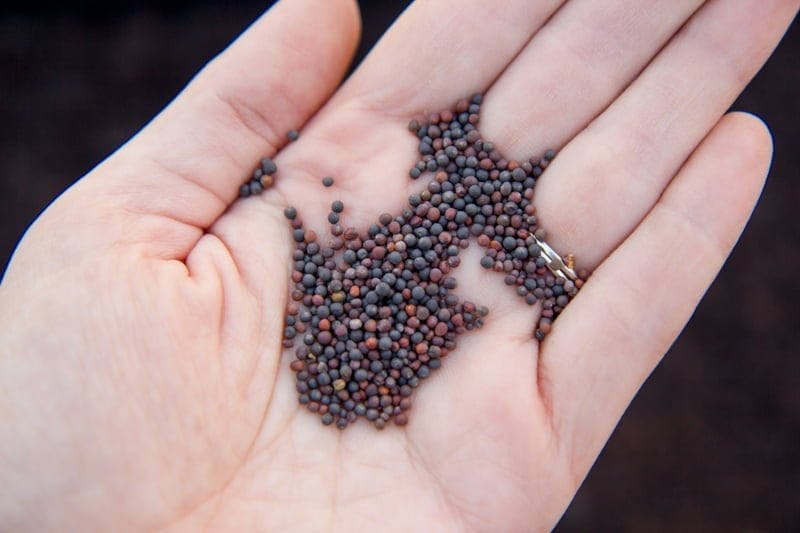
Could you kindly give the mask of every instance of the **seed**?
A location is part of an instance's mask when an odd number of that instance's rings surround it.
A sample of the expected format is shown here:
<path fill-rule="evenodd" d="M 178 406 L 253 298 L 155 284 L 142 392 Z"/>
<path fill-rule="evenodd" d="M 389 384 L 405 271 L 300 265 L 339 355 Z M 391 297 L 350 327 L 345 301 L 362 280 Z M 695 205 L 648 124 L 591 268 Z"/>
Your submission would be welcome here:
<path fill-rule="evenodd" d="M 270 175 L 274 174 L 277 170 L 277 166 L 275 164 L 271 159 L 267 157 L 262 159 L 260 164 L 262 172 L 266 175 Z"/>
<path fill-rule="evenodd" d="M 435 174 L 423 191 L 409 195 L 406 207 L 397 213 L 382 213 L 363 232 L 340 224 L 343 202 L 335 200 L 327 216 L 331 237 L 327 240 L 304 228 L 296 209 L 288 208 L 283 212 L 291 222 L 296 249 L 293 254 L 291 306 L 285 319 L 282 345 L 288 348 L 298 344 L 290 367 L 296 374 L 297 400 L 322 418 L 322 423 L 343 429 L 362 416 L 380 430 L 392 421 L 399 426 L 407 424 L 413 390 L 440 368 L 457 345 L 458 334 L 481 327 L 489 309 L 459 299 L 453 291 L 458 286 L 451 271 L 460 265 L 460 251 L 468 246 L 472 236 L 485 251 L 479 266 L 501 274 L 527 305 L 541 302 L 542 312 L 532 336 L 541 341 L 552 329 L 552 322 L 578 292 L 587 274 L 580 270 L 578 279 L 562 282 L 547 269 L 545 258 L 531 236 L 545 239 L 532 202 L 534 185 L 556 153 L 550 149 L 540 158 L 518 161 L 507 159 L 477 131 L 482 96 L 476 95 L 451 109 L 409 123 L 409 129 L 417 136 L 420 160 L 408 171 L 413 180 L 427 170 Z M 261 165 L 239 194 L 249 196 L 272 184 L 263 180 L 267 170 L 276 171 L 269 165 Z M 335 183 L 328 175 L 321 180 L 327 188 Z M 564 259 L 572 267 L 571 256 Z"/>
<path fill-rule="evenodd" d="M 296 141 L 299 137 L 299 132 L 296 130 L 292 129 L 287 132 L 287 137 L 290 142 L 292 142 Z"/>

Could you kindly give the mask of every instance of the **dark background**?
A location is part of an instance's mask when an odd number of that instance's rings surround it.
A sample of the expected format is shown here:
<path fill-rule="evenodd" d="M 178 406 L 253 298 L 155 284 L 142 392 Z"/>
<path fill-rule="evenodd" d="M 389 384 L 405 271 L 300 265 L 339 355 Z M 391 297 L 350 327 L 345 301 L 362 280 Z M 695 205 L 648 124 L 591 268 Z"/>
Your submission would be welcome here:
<path fill-rule="evenodd" d="M 558 531 L 613 530 L 658 531 L 774 531 L 794 529 L 800 524 L 800 472 L 798 454 L 800 439 L 800 329 L 796 312 L 800 286 L 796 281 L 800 258 L 795 238 L 800 232 L 798 215 L 800 148 L 800 31 L 794 26 L 764 68 L 733 107 L 764 116 L 775 136 L 775 159 L 769 182 L 746 233 L 681 337 L 635 399 L 559 526 Z M 179 91 L 189 78 L 253 20 L 271 2 L 177 1 L 165 7 L 158 2 L 34 2 L 0 11 L 0 259 L 3 269 L 24 229 L 51 200 L 139 129 Z M 362 1 L 364 36 L 358 59 L 362 57 L 408 1 Z"/>

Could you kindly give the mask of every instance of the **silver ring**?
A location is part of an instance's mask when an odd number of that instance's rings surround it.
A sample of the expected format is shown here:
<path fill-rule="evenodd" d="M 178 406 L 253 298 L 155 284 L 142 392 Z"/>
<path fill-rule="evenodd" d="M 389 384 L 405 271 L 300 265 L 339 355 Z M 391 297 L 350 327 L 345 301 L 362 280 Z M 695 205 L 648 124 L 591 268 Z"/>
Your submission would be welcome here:
<path fill-rule="evenodd" d="M 568 255 L 566 261 L 550 246 L 545 242 L 533 236 L 534 241 L 540 249 L 540 255 L 544 260 L 547 267 L 553 274 L 565 280 L 575 280 L 579 277 L 572 266 L 573 262 L 572 256 Z"/>

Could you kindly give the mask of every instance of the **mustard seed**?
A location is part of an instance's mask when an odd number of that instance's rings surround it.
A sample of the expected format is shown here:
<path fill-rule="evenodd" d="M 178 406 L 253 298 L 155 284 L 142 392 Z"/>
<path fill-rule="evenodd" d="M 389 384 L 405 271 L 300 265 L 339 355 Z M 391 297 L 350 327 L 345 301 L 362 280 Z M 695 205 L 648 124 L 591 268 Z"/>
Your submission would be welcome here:
<path fill-rule="evenodd" d="M 489 309 L 461 299 L 452 291 L 458 286 L 451 272 L 460 265 L 460 252 L 473 240 L 485 250 L 479 266 L 502 275 L 505 283 L 528 305 L 541 304 L 542 312 L 532 336 L 540 341 L 552 330 L 553 322 L 580 289 L 587 274 L 581 271 L 579 279 L 564 281 L 552 274 L 534 238 L 545 239 L 533 203 L 533 188 L 556 151 L 546 150 L 543 157 L 519 161 L 506 159 L 492 143 L 483 139 L 477 127 L 483 97 L 478 94 L 457 103 L 454 108 L 409 122 L 409 131 L 417 137 L 419 159 L 408 172 L 413 180 L 430 170 L 434 177 L 421 192 L 409 195 L 406 206 L 396 214 L 383 213 L 363 231 L 340 225 L 343 202 L 335 200 L 327 216 L 331 236 L 327 242 L 304 228 L 295 208 L 285 209 L 296 245 L 291 276 L 291 310 L 287 309 L 282 344 L 288 348 L 298 343 L 290 368 L 295 372 L 298 401 L 321 417 L 323 424 L 343 429 L 363 416 L 379 430 L 392 421 L 399 426 L 407 424 L 413 391 L 442 366 L 462 333 L 482 326 Z M 266 186 L 261 180 L 272 167 L 263 163 L 239 194 L 250 196 Z M 325 187 L 334 185 L 332 177 L 322 178 Z"/>

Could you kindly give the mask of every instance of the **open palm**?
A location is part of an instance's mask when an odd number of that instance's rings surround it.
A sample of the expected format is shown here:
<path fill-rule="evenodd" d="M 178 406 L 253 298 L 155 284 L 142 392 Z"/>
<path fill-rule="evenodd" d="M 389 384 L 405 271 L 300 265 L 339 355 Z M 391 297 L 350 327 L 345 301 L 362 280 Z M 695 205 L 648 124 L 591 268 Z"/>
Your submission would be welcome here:
<path fill-rule="evenodd" d="M 756 200 L 770 161 L 770 136 L 757 118 L 724 112 L 776 44 L 795 12 L 798 1 L 672 2 L 510 0 L 506 2 L 417 0 L 351 78 L 336 92 L 358 37 L 357 12 L 351 0 L 283 0 L 205 70 L 153 123 L 55 202 L 25 236 L 0 287 L 0 530 L 111 530 L 151 528 L 230 530 L 458 530 L 525 531 L 547 529 L 559 519 L 631 398 L 681 329 L 735 242 Z M 551 245 L 596 272 L 541 346 L 531 338 L 539 307 L 527 307 L 497 275 L 480 269 L 476 245 L 463 252 L 457 294 L 491 309 L 484 328 L 459 337 L 459 347 L 415 395 L 409 425 L 378 432 L 362 421 L 343 431 L 327 427 L 297 404 L 289 352 L 281 352 L 281 336 L 289 289 L 291 234 L 281 211 L 295 204 L 308 225 L 322 235 L 331 200 L 344 200 L 346 224 L 363 227 L 383 212 L 398 212 L 414 185 L 406 176 L 417 146 L 405 123 L 423 111 L 436 111 L 475 91 L 487 92 L 479 129 L 510 158 L 528 157 L 553 146 L 561 151 L 536 187 L 535 204 Z M 262 196 L 233 203 L 240 185 L 262 155 L 274 155 L 279 168 L 275 187 Z M 300 141 L 284 147 L 285 131 L 303 126 Z M 325 174 L 337 178 L 330 190 L 319 184 Z"/>

